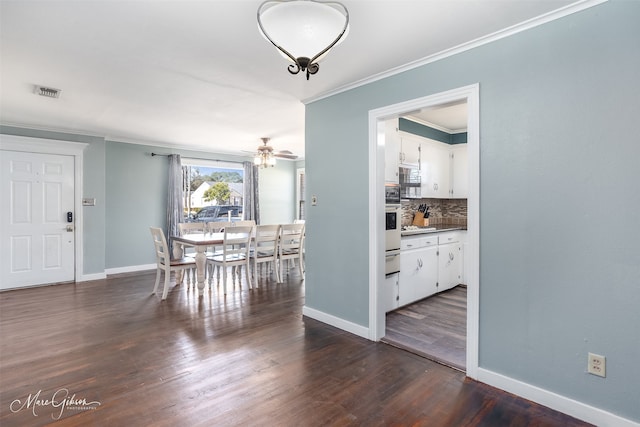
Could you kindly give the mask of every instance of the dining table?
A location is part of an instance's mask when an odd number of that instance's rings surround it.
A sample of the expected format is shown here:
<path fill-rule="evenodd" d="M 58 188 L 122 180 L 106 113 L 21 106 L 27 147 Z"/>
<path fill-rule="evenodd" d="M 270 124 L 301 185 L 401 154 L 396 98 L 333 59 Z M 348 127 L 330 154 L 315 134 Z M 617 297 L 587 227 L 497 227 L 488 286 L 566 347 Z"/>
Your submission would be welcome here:
<path fill-rule="evenodd" d="M 224 232 L 203 232 L 184 234 L 180 236 L 171 236 L 173 244 L 173 256 L 178 259 L 184 257 L 184 246 L 194 247 L 196 252 L 195 256 L 196 270 L 196 282 L 199 296 L 203 295 L 205 284 L 205 279 L 206 255 L 207 247 L 221 245 L 224 240 Z"/>

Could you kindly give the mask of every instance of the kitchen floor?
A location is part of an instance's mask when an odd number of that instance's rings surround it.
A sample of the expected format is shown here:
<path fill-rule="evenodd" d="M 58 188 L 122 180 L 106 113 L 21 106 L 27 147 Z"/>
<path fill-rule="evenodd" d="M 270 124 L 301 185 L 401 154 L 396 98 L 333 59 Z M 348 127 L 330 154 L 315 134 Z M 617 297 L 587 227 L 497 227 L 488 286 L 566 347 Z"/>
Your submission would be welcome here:
<path fill-rule="evenodd" d="M 466 286 L 460 285 L 447 291 L 439 293 L 415 303 L 386 314 L 386 335 L 381 341 L 403 349 L 462 371 L 466 371 L 466 315 L 467 293 Z"/>

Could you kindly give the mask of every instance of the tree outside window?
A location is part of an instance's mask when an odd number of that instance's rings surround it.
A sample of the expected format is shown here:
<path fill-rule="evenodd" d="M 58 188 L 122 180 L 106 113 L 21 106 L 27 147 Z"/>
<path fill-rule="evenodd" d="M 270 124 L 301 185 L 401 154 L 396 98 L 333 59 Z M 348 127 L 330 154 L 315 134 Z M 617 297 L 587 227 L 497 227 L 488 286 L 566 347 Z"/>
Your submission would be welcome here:
<path fill-rule="evenodd" d="M 217 182 L 204 193 L 204 201 L 214 201 L 220 205 L 228 203 L 230 199 L 231 193 L 228 183 L 224 182 Z"/>

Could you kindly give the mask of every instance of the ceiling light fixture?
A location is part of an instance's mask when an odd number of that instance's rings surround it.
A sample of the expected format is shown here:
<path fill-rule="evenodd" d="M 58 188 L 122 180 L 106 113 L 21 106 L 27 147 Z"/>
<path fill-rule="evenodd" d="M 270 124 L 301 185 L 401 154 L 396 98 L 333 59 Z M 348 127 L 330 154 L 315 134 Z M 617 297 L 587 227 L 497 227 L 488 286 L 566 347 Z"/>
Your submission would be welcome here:
<path fill-rule="evenodd" d="M 260 138 L 263 142 L 263 146 L 258 147 L 258 150 L 254 157 L 254 164 L 262 168 L 271 167 L 275 166 L 276 160 L 272 147 L 267 145 L 270 138 Z"/>
<path fill-rule="evenodd" d="M 262 35 L 277 48 L 284 57 L 292 62 L 288 67 L 288 71 L 292 74 L 297 74 L 301 71 L 306 71 L 306 77 L 309 81 L 309 76 L 318 72 L 319 68 L 318 62 L 326 55 L 331 48 L 343 40 L 348 32 L 349 24 L 349 14 L 345 6 L 337 2 L 322 2 L 314 0 L 268 0 L 261 4 L 257 13 L 257 22 Z"/>

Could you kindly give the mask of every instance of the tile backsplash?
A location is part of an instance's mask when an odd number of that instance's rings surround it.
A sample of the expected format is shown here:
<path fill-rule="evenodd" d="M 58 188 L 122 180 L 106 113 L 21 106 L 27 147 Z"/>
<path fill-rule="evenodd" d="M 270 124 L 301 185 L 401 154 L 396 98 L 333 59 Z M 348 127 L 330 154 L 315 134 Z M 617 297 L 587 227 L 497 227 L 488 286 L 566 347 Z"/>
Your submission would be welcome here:
<path fill-rule="evenodd" d="M 423 199 L 402 200 L 401 204 L 402 210 L 402 225 L 412 225 L 414 215 L 420 204 L 426 204 L 429 208 L 430 218 L 430 225 L 447 225 L 466 226 L 467 220 L 467 199 L 432 199 L 427 198 Z"/>

